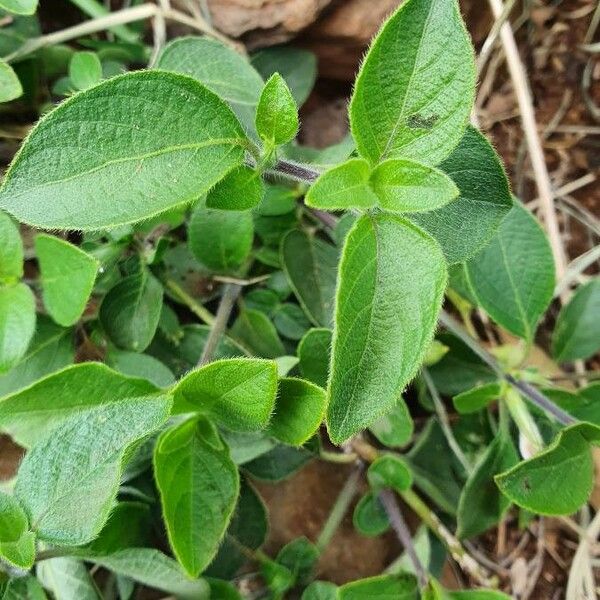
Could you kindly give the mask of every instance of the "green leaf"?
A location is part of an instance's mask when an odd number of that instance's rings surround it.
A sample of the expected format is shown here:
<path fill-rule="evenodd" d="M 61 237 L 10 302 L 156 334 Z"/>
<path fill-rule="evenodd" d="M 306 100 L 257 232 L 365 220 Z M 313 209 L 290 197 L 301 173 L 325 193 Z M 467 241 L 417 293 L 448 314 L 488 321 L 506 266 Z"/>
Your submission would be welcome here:
<path fill-rule="evenodd" d="M 395 404 L 403 389 L 414 375 L 433 337 L 447 279 L 447 271 L 441 250 L 429 236 L 401 217 L 389 214 L 361 217 L 347 237 L 341 263 L 337 295 L 336 321 L 329 386 L 328 428 L 332 441 L 338 444 L 371 424 Z"/>
<path fill-rule="evenodd" d="M 290 477 L 309 462 L 314 456 L 311 452 L 304 447 L 298 448 L 285 445 L 279 445 L 244 465 L 245 470 L 254 477 L 264 481 L 275 482 L 281 481 Z"/>
<path fill-rule="evenodd" d="M 265 80 L 269 79 L 276 71 L 284 78 L 297 105 L 302 106 L 307 99 L 315 83 L 317 74 L 317 59 L 314 53 L 304 49 L 288 46 L 280 46 L 262 49 L 251 57 L 251 63 Z"/>
<path fill-rule="evenodd" d="M 14 14 L 21 15 L 33 15 L 36 11 L 38 4 L 38 0 L 0 0 L 0 8 Z"/>
<path fill-rule="evenodd" d="M 52 317 L 57 323 L 66 327 L 76 323 L 81 316 L 91 293 L 99 266 L 98 260 L 66 241 L 50 235 L 40 234 L 35 237 L 35 248 L 38 259 L 41 275 L 44 305 Z"/>
<path fill-rule="evenodd" d="M 11 370 L 0 376 L 0 398 L 28 386 L 39 379 L 72 363 L 74 356 L 74 351 L 72 337 L 72 331 L 58 326 L 48 318 L 39 316 L 34 336 L 24 357 Z"/>
<path fill-rule="evenodd" d="M 456 409 L 460 414 L 469 414 L 477 412 L 483 409 L 491 402 L 498 399 L 501 393 L 501 384 L 497 382 L 493 382 L 476 387 L 461 393 L 453 398 L 453 402 Z"/>
<path fill-rule="evenodd" d="M 502 223 L 492 241 L 478 254 L 466 264 L 466 271 L 471 288 L 479 303 L 490 316 L 499 324 L 515 335 L 530 340 L 534 334 L 537 323 L 552 299 L 555 282 L 555 275 L 552 251 L 544 232 L 534 217 L 519 203 L 515 203 L 514 207 Z"/>
<path fill-rule="evenodd" d="M 552 354 L 560 362 L 568 362 L 580 359 L 587 359 L 597 352 L 600 347 L 600 320 L 598 316 L 600 312 L 600 278 L 595 278 L 579 287 L 568 304 L 561 309 L 555 328 L 552 340 Z"/>
<path fill-rule="evenodd" d="M 423 212 L 437 209 L 447 204 L 458 196 L 459 191 L 453 180 L 440 170 L 406 159 L 389 159 L 376 166 L 370 177 L 370 184 L 373 190 L 378 197 L 380 206 L 385 209 L 398 212 Z"/>
<path fill-rule="evenodd" d="M 185 422 L 164 432 L 157 442 L 154 457 L 154 471 L 161 499 L 162 511 L 170 543 L 177 559 L 191 577 L 197 577 L 208 565 L 216 553 L 229 522 L 239 494 L 239 477 L 237 468 L 231 460 L 228 449 L 211 423 L 202 416 Z"/>
<path fill-rule="evenodd" d="M 297 349 L 297 353 L 300 360 L 299 364 L 300 372 L 304 378 L 323 388 L 327 387 L 329 364 L 329 358 L 332 336 L 331 330 L 322 328 L 316 328 L 308 331 L 300 342 Z"/>
<path fill-rule="evenodd" d="M 368 537 L 376 537 L 386 532 L 390 528 L 390 523 L 386 512 L 377 495 L 372 492 L 368 492 L 358 502 L 354 510 L 352 519 L 355 529 L 362 535 Z"/>
<path fill-rule="evenodd" d="M 600 428 L 587 423 L 580 423 L 561 430 L 556 439 L 545 451 L 499 475 L 495 479 L 500 490 L 512 501 L 519 506 L 533 512 L 544 515 L 566 515 L 574 513 L 587 501 L 592 490 L 594 469 L 590 444 L 600 442 Z"/>
<path fill-rule="evenodd" d="M 199 412 L 212 418 L 230 429 L 242 431 L 255 431 L 266 427 L 274 407 L 277 387 L 277 368 L 275 362 L 267 360 L 238 358 L 215 361 L 190 373 L 180 380 L 173 390 L 174 398 L 173 413 Z"/>
<path fill-rule="evenodd" d="M 80 415 L 83 419 L 90 411 L 111 404 L 118 404 L 126 398 L 148 396 L 158 392 L 157 388 L 147 381 L 124 376 L 99 363 L 82 363 L 73 365 L 39 380 L 23 390 L 2 398 L 0 402 L 0 428 L 11 435 L 18 443 L 27 447 L 44 438 L 68 419 Z"/>
<path fill-rule="evenodd" d="M 501 222 L 511 209 L 513 205 L 508 179 L 501 162 L 493 147 L 483 135 L 473 127 L 469 126 L 459 144 L 452 153 L 439 167 L 444 172 L 453 180 L 459 190 L 459 197 L 447 205 L 435 211 L 411 215 L 411 219 L 422 227 L 438 240 L 450 264 L 457 263 L 470 259 L 491 239 Z"/>
<path fill-rule="evenodd" d="M 71 557 L 61 557 L 43 561 L 37 566 L 37 573 L 45 588 L 52 593 L 54 598 L 62 600 L 101 600 L 102 597 L 91 575 L 82 561 Z"/>
<path fill-rule="evenodd" d="M 106 364 L 116 370 L 125 375 L 132 377 L 136 377 L 148 380 L 158 387 L 168 387 L 175 383 L 175 377 L 169 368 L 157 359 L 147 354 L 111 349 L 105 358 Z"/>
<path fill-rule="evenodd" d="M 400 458 L 391 454 L 387 454 L 379 457 L 370 465 L 367 474 L 369 483 L 376 492 L 387 487 L 400 493 L 409 489 L 413 484 L 412 474 L 406 463 Z"/>
<path fill-rule="evenodd" d="M 475 75 L 474 52 L 455 0 L 408 0 L 390 17 L 373 42 L 357 78 L 350 108 L 351 129 L 360 154 L 374 164 L 386 157 L 405 157 L 429 164 L 437 164 L 449 155 L 461 138 L 473 104 L 475 89 Z"/>
<path fill-rule="evenodd" d="M 79 90 L 84 90 L 98 83 L 102 78 L 102 64 L 96 52 L 86 51 L 76 52 L 72 55 L 69 65 L 69 77 L 72 84 Z"/>
<path fill-rule="evenodd" d="M 0 558 L 19 569 L 29 570 L 35 561 L 35 534 L 29 530 L 29 524 L 27 516 L 16 498 L 0 492 Z"/>
<path fill-rule="evenodd" d="M 300 600 L 338 600 L 338 587 L 332 583 L 321 581 L 315 581 L 305 589 Z"/>
<path fill-rule="evenodd" d="M 417 580 L 413 575 L 407 574 L 399 575 L 382 575 L 364 579 L 345 584 L 339 588 L 338 595 L 338 600 L 386 600 L 418 600 L 419 596 L 419 590 Z"/>
<path fill-rule="evenodd" d="M 2 246 L 0 249 L 0 283 L 5 282 L 11 283 L 21 278 L 23 274 L 23 246 L 19 230 L 10 217 L 4 213 L 0 211 L 0 239 L 2 239 Z"/>
<path fill-rule="evenodd" d="M 126 350 L 141 352 L 147 348 L 155 334 L 160 317 L 163 299 L 163 289 L 161 284 L 147 269 L 143 268 L 137 272 L 124 278 L 111 288 L 103 300 L 99 310 L 99 317 L 103 327 L 110 338 L 117 346 Z"/>
<path fill-rule="evenodd" d="M 210 586 L 210 598 L 218 598 L 221 600 L 244 600 L 237 588 L 233 583 L 217 579 L 207 579 L 207 581 Z"/>
<path fill-rule="evenodd" d="M 458 507 L 457 520 L 457 537 L 462 538 L 471 538 L 483 533 L 493 526 L 497 525 L 510 505 L 510 500 L 500 492 L 494 481 L 494 476 L 511 468 L 520 460 L 510 437 L 509 433 L 500 429 L 498 433 L 481 458 L 470 475 L 462 491 Z"/>
<path fill-rule="evenodd" d="M 280 334 L 285 337 L 291 340 L 300 340 L 311 326 L 304 312 L 297 304 L 289 303 L 284 303 L 277 307 L 272 314 L 273 323 Z M 293 356 L 293 360 L 298 361 Z"/>
<path fill-rule="evenodd" d="M 284 347 L 271 320 L 262 312 L 257 310 L 244 308 L 240 313 L 230 331 L 231 336 L 244 348 L 251 353 L 255 355 L 267 358 L 275 358 L 287 354 Z"/>
<path fill-rule="evenodd" d="M 229 104 L 247 130 L 253 131 L 255 111 L 264 84 L 262 78 L 243 56 L 238 52 L 220 42 L 209 37 L 183 37 L 175 40 L 166 45 L 157 62 L 157 68 L 185 74 L 195 78 Z"/>
<path fill-rule="evenodd" d="M 235 273 L 248 257 L 251 251 L 254 234 L 254 227 L 251 212 L 213 209 L 200 205 L 195 210 L 191 218 L 188 231 L 189 245 L 191 251 L 198 260 L 212 271 L 229 274 Z"/>
<path fill-rule="evenodd" d="M 369 430 L 382 444 L 391 448 L 396 448 L 404 446 L 410 441 L 414 431 L 414 424 L 408 408 L 403 398 L 401 396 L 394 407 L 370 425 Z"/>
<path fill-rule="evenodd" d="M 20 361 L 26 352 L 35 329 L 36 316 L 35 307 L 35 298 L 28 286 L 22 283 L 9 286 L 0 286 L 0 373 L 7 371 Z"/>
<path fill-rule="evenodd" d="M 111 403 L 71 418 L 54 431 L 55 435 L 40 440 L 26 455 L 19 469 L 15 486 L 15 495 L 22 503 L 39 538 L 60 545 L 83 545 L 96 537 L 106 522 L 114 503 L 119 484 L 124 456 L 129 446 L 158 428 L 168 417 L 171 404 L 170 398 L 162 396 L 133 398 Z"/>
<path fill-rule="evenodd" d="M 284 238 L 281 247 L 281 260 L 288 279 L 293 290 L 304 310 L 314 324 L 318 326 L 330 326 L 332 322 L 337 271 L 339 256 L 336 248 L 315 237 L 298 230 L 290 231 Z"/>
<path fill-rule="evenodd" d="M 23 89 L 20 80 L 10 65 L 0 59 L 0 103 L 8 102 L 20 97 L 23 93 Z"/>
<path fill-rule="evenodd" d="M 379 199 L 368 182 L 372 171 L 369 164 L 365 159 L 353 158 L 332 168 L 322 174 L 310 188 L 305 198 L 306 205 L 311 207 L 328 210 L 344 210 L 352 208 L 368 208 L 378 205 Z"/>
<path fill-rule="evenodd" d="M 216 209 L 238 211 L 248 210 L 258 205 L 261 201 L 265 192 L 265 187 L 260 174 L 255 170 L 247 166 L 243 166 L 236 169 L 230 173 L 213 188 L 207 195 L 206 204 L 207 208 Z"/>
<path fill-rule="evenodd" d="M 512 600 L 509 596 L 501 592 L 494 590 L 486 590 L 482 589 L 480 590 L 471 590 L 449 591 L 445 593 L 450 600 Z"/>
<path fill-rule="evenodd" d="M 133 548 L 123 550 L 103 557 L 91 556 L 89 560 L 109 570 L 134 580 L 148 587 L 154 588 L 175 595 L 183 600 L 210 600 L 210 590 L 206 581 L 202 579 L 192 579 L 188 578 L 177 562 L 157 550 L 149 548 Z"/>
<path fill-rule="evenodd" d="M 231 170 L 243 163 L 245 136 L 234 115 L 220 99 L 196 81 L 186 76 L 156 71 L 138 71 L 109 79 L 68 99 L 40 120 L 29 136 L 7 172 L 0 190 L 0 207 L 15 216 L 18 220 L 41 228 L 93 230 L 146 219 L 174 207 L 197 199 Z"/>
<path fill-rule="evenodd" d="M 295 101 L 284 79 L 278 73 L 274 73 L 266 83 L 263 89 L 257 106 L 255 123 L 258 134 L 266 144 L 277 146 L 284 144 L 295 138 L 299 128 L 298 111 Z"/>
<path fill-rule="evenodd" d="M 320 550 L 304 536 L 287 543 L 278 553 L 276 558 L 276 562 L 286 567 L 292 573 L 295 584 L 302 584 L 310 580 L 314 567 L 320 556 Z"/>
<path fill-rule="evenodd" d="M 280 378 L 275 409 L 269 427 L 269 434 L 280 441 L 291 445 L 300 446 L 315 434 L 324 418 L 327 398 L 323 389 L 307 381 L 294 378 Z"/>

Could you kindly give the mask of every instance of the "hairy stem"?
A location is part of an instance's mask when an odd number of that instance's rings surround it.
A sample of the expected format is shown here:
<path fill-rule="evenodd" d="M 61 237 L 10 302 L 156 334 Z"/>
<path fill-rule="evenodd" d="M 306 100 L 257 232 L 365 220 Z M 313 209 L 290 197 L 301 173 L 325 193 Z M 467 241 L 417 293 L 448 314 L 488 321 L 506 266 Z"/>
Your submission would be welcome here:
<path fill-rule="evenodd" d="M 210 325 L 215 321 L 215 317 L 202 304 L 198 302 L 179 285 L 178 283 L 171 279 L 167 279 L 164 283 L 166 288 L 170 290 L 177 299 L 181 302 L 205 324 Z"/>
<path fill-rule="evenodd" d="M 404 548 L 413 565 L 421 587 L 426 587 L 428 579 L 426 570 L 419 558 L 413 543 L 412 536 L 404 519 L 394 493 L 391 490 L 387 489 L 380 492 L 379 497 L 387 515 L 391 525 Z"/>
<path fill-rule="evenodd" d="M 212 324 L 211 330 L 199 361 L 198 366 L 202 366 L 210 362 L 224 333 L 234 305 L 243 287 L 234 283 L 229 283 L 225 285 L 221 299 L 214 322 Z"/>
<path fill-rule="evenodd" d="M 359 483 L 363 472 L 362 466 L 358 466 L 346 481 L 335 502 L 316 542 L 316 546 L 320 553 L 324 552 L 347 512 L 357 492 Z"/>
<path fill-rule="evenodd" d="M 538 390 L 526 382 L 518 380 L 509 373 L 504 372 L 492 355 L 474 338 L 469 335 L 465 330 L 451 315 L 442 310 L 439 317 L 439 322 L 447 329 L 462 341 L 466 345 L 489 367 L 502 379 L 506 381 L 515 388 L 529 401 L 551 416 L 557 421 L 565 426 L 575 424 L 577 420 L 559 407 Z"/>
<path fill-rule="evenodd" d="M 281 159 L 277 161 L 274 167 L 274 171 L 282 175 L 304 183 L 312 184 L 319 177 L 320 173 L 307 165 L 301 164 L 286 160 Z"/>

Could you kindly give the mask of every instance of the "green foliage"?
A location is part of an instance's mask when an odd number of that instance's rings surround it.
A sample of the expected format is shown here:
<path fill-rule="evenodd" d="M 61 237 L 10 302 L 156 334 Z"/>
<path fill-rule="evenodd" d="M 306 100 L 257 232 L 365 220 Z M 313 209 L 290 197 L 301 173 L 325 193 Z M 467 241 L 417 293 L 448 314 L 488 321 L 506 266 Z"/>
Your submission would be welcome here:
<path fill-rule="evenodd" d="M 368 597 L 371 600 L 386 600 L 389 598 L 394 598 L 394 600 L 418 600 L 419 596 L 418 585 L 414 576 L 406 574 L 396 576 L 388 575 L 369 578 L 346 584 L 340 587 L 338 593 L 338 600 L 363 600 Z"/>
<path fill-rule="evenodd" d="M 79 545 L 89 542 L 99 533 L 109 516 L 118 488 L 125 452 L 129 446 L 158 428 L 168 418 L 171 402 L 168 397 L 156 396 L 141 398 L 132 398 L 104 405 L 92 411 L 74 415 L 57 428 L 52 436 L 40 439 L 25 457 L 20 466 L 15 487 L 15 495 L 20 500 L 40 539 L 56 544 Z"/>
<path fill-rule="evenodd" d="M 30 289 L 23 282 L 12 285 L 0 286 L 0 373 L 7 371 L 19 362 L 26 353 L 29 343 L 34 333 L 36 320 L 35 305 L 35 299 Z"/>
<path fill-rule="evenodd" d="M 194 211 L 189 224 L 189 245 L 192 252 L 199 261 L 212 271 L 219 273 L 231 274 L 236 272 L 246 260 L 251 250 L 254 234 L 254 228 L 251 213 L 235 210 L 218 210 L 199 205 Z"/>
<path fill-rule="evenodd" d="M 252 208 L 258 205 L 264 196 L 265 186 L 258 172 L 246 166 L 242 166 L 231 172 L 210 191 L 206 200 L 206 207 L 214 209 L 244 211 Z M 210 239 L 206 240 L 203 235 L 199 235 L 198 246 L 200 252 L 201 244 L 210 244 Z M 227 220 L 223 228 L 227 231 Z M 237 215 L 239 220 L 242 215 Z M 254 231 L 249 227 L 250 232 Z M 231 236 L 234 232 L 229 232 Z M 203 260 L 198 255 L 199 260 Z"/>
<path fill-rule="evenodd" d="M 445 262 L 438 246 L 430 237 L 400 217 L 383 214 L 361 217 L 347 237 L 340 267 L 331 373 L 329 383 L 329 404 L 327 420 L 330 436 L 335 443 L 340 443 L 374 421 L 390 409 L 414 374 L 432 338 L 447 279 Z M 409 280 L 412 285 L 408 295 L 406 285 Z"/>
<path fill-rule="evenodd" d="M 502 389 L 500 383 L 493 382 L 476 387 L 456 395 L 453 399 L 454 405 L 457 411 L 462 414 L 468 414 L 477 412 L 486 407 L 491 402 L 499 398 Z"/>
<path fill-rule="evenodd" d="M 274 407 L 277 387 L 277 367 L 273 361 L 256 359 L 240 359 L 219 360 L 191 372 L 178 382 L 174 390 L 174 413 L 198 412 L 210 416 L 230 429 L 242 431 L 251 431 L 263 429 L 267 425 Z"/>
<path fill-rule="evenodd" d="M 32 567 L 35 557 L 35 534 L 29 530 L 29 524 L 27 516 L 17 500 L 13 497 L 0 492 L 0 558 L 16 567 L 27 570 Z"/>
<path fill-rule="evenodd" d="M 390 525 L 386 512 L 376 493 L 370 492 L 362 497 L 356 505 L 353 515 L 353 525 L 360 534 L 369 537 L 375 537 L 384 533 L 389 529 Z"/>
<path fill-rule="evenodd" d="M 23 93 L 23 89 L 18 77 L 10 65 L 0 59 L 0 103 L 7 102 L 20 97 Z"/>
<path fill-rule="evenodd" d="M 77 90 L 84 90 L 98 83 L 102 78 L 102 65 L 98 56 L 95 52 L 87 51 L 73 53 L 69 65 L 69 77 L 71 82 Z"/>
<path fill-rule="evenodd" d="M 38 2 L 37 0 L 0 0 L 0 8 L 14 14 L 21 15 L 30 15 L 34 14 L 37 8 Z"/>
<path fill-rule="evenodd" d="M 281 247 L 281 261 L 290 284 L 297 298 L 310 320 L 317 326 L 328 327 L 332 322 L 338 260 L 338 252 L 336 248 L 316 237 L 312 237 L 305 233 L 298 230 L 290 231 L 283 239 Z"/>
<path fill-rule="evenodd" d="M 211 423 L 202 417 L 186 421 L 164 432 L 157 443 L 154 456 L 154 467 L 156 480 L 161 496 L 162 510 L 172 548 L 180 563 L 191 577 L 197 577 L 211 561 L 228 524 L 239 493 L 239 477 L 237 469 L 231 460 L 228 449 Z"/>
<path fill-rule="evenodd" d="M 450 154 L 461 138 L 473 103 L 475 88 L 474 56 L 472 47 L 455 1 L 411 0 L 402 5 L 388 20 L 373 43 L 358 75 L 350 107 L 350 121 L 353 135 L 360 154 L 372 163 L 391 157 L 405 157 L 432 165 L 438 164 Z"/>
<path fill-rule="evenodd" d="M 141 352 L 147 348 L 155 334 L 160 317 L 163 297 L 163 288 L 154 276 L 147 269 L 143 268 L 138 271 L 125 277 L 109 290 L 102 302 L 99 312 L 100 321 L 112 341 L 120 348 L 137 352 Z"/>
<path fill-rule="evenodd" d="M 82 561 L 68 557 L 59 557 L 42 562 L 37 569 L 38 576 L 48 590 L 57 598 L 68 600 L 97 600 L 102 597 L 86 567 Z"/>
<path fill-rule="evenodd" d="M 301 373 L 304 378 L 321 387 L 326 388 L 327 384 L 331 343 L 332 339 L 332 334 L 331 330 L 322 328 L 316 328 L 308 331 L 300 342 L 297 349 L 299 360 L 299 365 Z"/>
<path fill-rule="evenodd" d="M 274 73 L 266 83 L 262 91 L 257 107 L 255 124 L 258 133 L 267 146 L 278 146 L 289 142 L 296 136 L 299 126 L 298 113 L 296 103 L 284 79 L 278 73 Z"/>
<path fill-rule="evenodd" d="M 410 469 L 402 459 L 390 454 L 379 457 L 370 465 L 367 474 L 368 480 L 372 488 L 377 491 L 387 487 L 392 489 L 400 493 L 410 488 L 412 484 L 412 475 Z"/>
<path fill-rule="evenodd" d="M 369 430 L 382 444 L 391 448 L 401 447 L 407 444 L 411 439 L 414 429 L 414 424 L 407 405 L 401 396 L 395 405 L 391 410 L 380 417 L 370 425 Z"/>
<path fill-rule="evenodd" d="M 316 433 L 324 417 L 327 399 L 325 390 L 309 382 L 294 378 L 280 378 L 275 409 L 269 427 L 269 434 L 280 441 L 291 445 L 300 446 Z"/>
<path fill-rule="evenodd" d="M 517 465 L 496 477 L 496 481 L 503 494 L 516 504 L 530 511 L 545 515 L 566 515 L 574 512 L 587 501 L 592 489 L 594 469 L 590 443 L 600 443 L 600 428 L 587 423 L 581 423 L 563 429 L 549 448 L 534 457 Z"/>
<path fill-rule="evenodd" d="M 0 284 L 6 282 L 10 283 L 21 278 L 23 274 L 23 246 L 19 232 L 19 230 L 10 217 L 4 213 L 0 212 L 0 236 L 3 241 L 3 246 L 0 250 Z"/>
<path fill-rule="evenodd" d="M 0 207 L 25 223 L 45 228 L 93 230 L 148 218 L 174 207 L 197 199 L 233 168 L 242 164 L 245 137 L 239 124 L 229 109 L 217 96 L 189 77 L 165 72 L 141 71 L 114 77 L 70 98 L 45 116 L 32 131 L 5 176 L 0 191 Z M 53 145 L 56 139 L 60 140 L 60 157 Z"/>
<path fill-rule="evenodd" d="M 285 349 L 276 329 L 270 319 L 262 312 L 254 309 L 244 308 L 240 313 L 230 331 L 233 338 L 245 349 L 251 354 L 267 358 L 275 358 L 285 354 Z"/>
<path fill-rule="evenodd" d="M 552 342 L 552 354 L 559 362 L 565 362 L 588 358 L 600 349 L 600 321 L 597 317 L 600 313 L 600 278 L 595 278 L 578 289 L 568 304 L 564 306 L 559 315 L 554 332 Z"/>
<path fill-rule="evenodd" d="M 555 281 L 553 256 L 548 241 L 541 227 L 530 213 L 516 202 L 511 212 L 501 224 L 494 238 L 482 251 L 466 263 L 467 276 L 473 292 L 480 304 L 493 319 L 509 331 L 528 340 L 534 335 L 537 323 L 552 299 Z"/>
<path fill-rule="evenodd" d="M 84 310 L 92 290 L 98 269 L 98 262 L 94 258 L 73 245 L 56 237 L 41 234 L 35 238 L 35 247 L 41 274 L 44 304 L 49 313 L 58 324 L 67 327 L 77 322 Z"/>

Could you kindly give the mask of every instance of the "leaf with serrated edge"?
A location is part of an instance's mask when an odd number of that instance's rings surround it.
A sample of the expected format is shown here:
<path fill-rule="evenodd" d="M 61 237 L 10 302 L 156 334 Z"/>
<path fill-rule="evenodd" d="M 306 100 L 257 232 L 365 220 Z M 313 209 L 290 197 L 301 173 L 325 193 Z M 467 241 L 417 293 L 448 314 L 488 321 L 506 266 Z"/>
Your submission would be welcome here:
<path fill-rule="evenodd" d="M 267 425 L 274 406 L 277 386 L 277 365 L 271 360 L 235 358 L 216 361 L 187 374 L 173 389 L 174 399 L 173 413 L 199 412 L 207 415 L 231 429 L 241 431 L 253 431 L 263 429 Z"/>
<path fill-rule="evenodd" d="M 91 293 L 99 266 L 97 260 L 77 247 L 57 237 L 41 234 L 35 237 L 35 247 L 40 269 L 44 304 L 53 319 L 60 325 L 69 326 L 75 323 L 81 316 Z"/>
<path fill-rule="evenodd" d="M 26 455 L 19 469 L 15 486 L 15 495 L 21 502 L 39 539 L 61 545 L 82 545 L 94 539 L 107 521 L 118 491 L 125 452 L 129 446 L 157 429 L 169 416 L 171 400 L 167 395 L 141 398 L 128 398 L 70 418 L 55 431 L 55 435 L 42 439 Z"/>
<path fill-rule="evenodd" d="M 221 439 L 215 427 L 203 417 L 187 421 L 164 432 L 158 440 L 154 455 L 154 471 L 161 499 L 163 514 L 171 546 L 180 563 L 191 577 L 197 577 L 208 565 L 216 553 L 229 522 L 239 494 L 239 476 L 237 468 L 230 458 L 228 449 Z"/>
<path fill-rule="evenodd" d="M 440 248 L 432 238 L 406 220 L 391 214 L 361 217 L 347 236 L 341 263 L 336 300 L 336 313 L 329 387 L 328 429 L 333 442 L 339 444 L 370 424 L 390 409 L 415 373 L 432 339 L 447 280 L 446 264 Z"/>
<path fill-rule="evenodd" d="M 71 97 L 41 119 L 31 132 L 6 173 L 0 192 L 0 207 L 25 223 L 44 228 L 92 230 L 143 220 L 198 198 L 243 161 L 246 138 L 236 118 L 225 103 L 194 79 L 178 74 L 159 71 L 139 71 L 114 77 Z"/>
<path fill-rule="evenodd" d="M 137 397 L 150 395 L 158 392 L 158 388 L 146 380 L 124 376 L 102 364 L 89 362 L 70 366 L 37 381 L 28 387 L 0 399 L 0 428 L 11 435 L 19 444 L 29 447 L 46 436 L 69 418 L 111 403 L 117 403 L 128 397 Z"/>
<path fill-rule="evenodd" d="M 350 124 L 360 155 L 374 163 L 389 157 L 405 157 L 434 165 L 446 158 L 460 141 L 472 107 L 475 93 L 475 75 L 474 52 L 456 0 L 407 0 L 386 22 L 372 44 L 357 78 L 350 108 Z"/>

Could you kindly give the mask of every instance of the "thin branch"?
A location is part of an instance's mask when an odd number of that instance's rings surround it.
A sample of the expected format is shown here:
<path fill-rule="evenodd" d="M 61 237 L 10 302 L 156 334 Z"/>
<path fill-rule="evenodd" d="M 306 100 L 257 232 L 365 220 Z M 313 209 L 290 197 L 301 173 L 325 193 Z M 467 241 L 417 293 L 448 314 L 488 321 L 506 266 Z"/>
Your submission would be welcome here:
<path fill-rule="evenodd" d="M 202 366 L 210 362 L 226 329 L 234 305 L 243 287 L 235 283 L 230 283 L 225 285 L 219 306 L 207 340 L 202 353 L 198 366 Z"/>
<path fill-rule="evenodd" d="M 167 279 L 164 283 L 165 287 L 174 295 L 176 299 L 182 303 L 204 323 L 210 325 L 215 321 L 214 315 L 198 302 L 179 285 L 178 283 L 171 279 Z"/>
<path fill-rule="evenodd" d="M 281 159 L 274 165 L 274 170 L 276 173 L 301 182 L 311 184 L 320 176 L 320 173 L 307 165 L 301 164 L 286 160 Z"/>
<path fill-rule="evenodd" d="M 565 426 L 577 423 L 577 420 L 559 407 L 535 388 L 526 382 L 517 380 L 511 374 L 504 372 L 493 356 L 475 339 L 469 335 L 466 331 L 451 315 L 442 310 L 439 317 L 439 322 L 463 342 L 491 369 L 501 378 L 506 381 L 520 392 L 525 398 L 548 414 L 552 416 L 560 423 Z"/>
<path fill-rule="evenodd" d="M 385 489 L 379 493 L 379 498 L 385 510 L 391 525 L 412 563 L 421 587 L 426 587 L 428 579 L 426 570 L 418 556 L 415 547 L 413 543 L 412 536 L 404 519 L 394 493 L 390 489 Z"/>
<path fill-rule="evenodd" d="M 520 58 L 517 46 L 510 23 L 504 23 L 500 30 L 500 34 L 519 107 L 525 135 L 528 147 L 532 166 L 542 206 L 544 220 L 553 252 L 558 279 L 562 278 L 566 269 L 566 260 L 554 204 L 554 194 L 539 135 L 529 85 L 524 67 Z M 495 18 L 501 18 L 504 8 L 503 0 L 488 0 Z"/>

